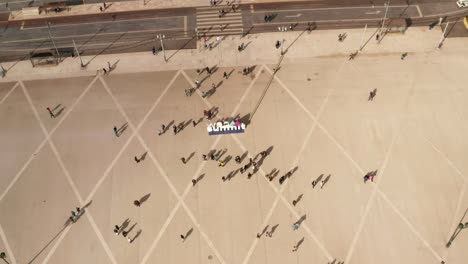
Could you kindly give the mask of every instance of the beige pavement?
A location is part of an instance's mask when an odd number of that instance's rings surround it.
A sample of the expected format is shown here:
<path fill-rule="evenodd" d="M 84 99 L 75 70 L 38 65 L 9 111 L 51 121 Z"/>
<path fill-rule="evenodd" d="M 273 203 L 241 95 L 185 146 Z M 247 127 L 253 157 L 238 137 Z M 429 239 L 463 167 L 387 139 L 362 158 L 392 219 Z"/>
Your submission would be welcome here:
<path fill-rule="evenodd" d="M 344 31 L 327 31 L 275 33 L 226 38 L 212 51 L 200 47 L 196 50 L 168 51 L 169 62 L 165 63 L 161 54 L 142 53 L 105 55 L 94 58 L 86 70 L 81 70 L 78 58 L 67 58 L 59 66 L 32 68 L 29 62 L 8 63 L 3 66 L 10 69 L 0 84 L 0 119 L 4 127 L 0 132 L 3 175 L 0 179 L 0 251 L 5 251 L 11 263 L 142 263 L 325 263 L 335 260 L 353 264 L 382 263 L 463 263 L 467 256 L 468 232 L 462 231 L 449 249 L 444 246 L 468 206 L 467 185 L 467 127 L 464 121 L 468 114 L 465 66 L 468 48 L 464 39 L 447 39 L 441 51 L 436 49 L 441 32 L 411 27 L 405 35 L 387 35 L 380 44 L 375 42 L 372 29 L 348 30 L 345 42 L 337 42 L 337 35 Z M 194 127 L 189 121 L 200 118 L 204 109 L 219 107 L 219 117 L 251 114 L 272 74 L 281 50 L 274 47 L 275 40 L 283 40 L 286 48 L 292 43 L 261 104 L 244 134 L 208 136 L 206 131 L 207 119 Z M 220 179 L 240 167 L 231 159 L 224 168 L 212 161 L 203 161 L 200 156 L 212 149 L 228 150 L 223 157 L 247 154 L 247 158 L 269 148 L 271 152 L 251 179 L 239 172 L 228 182 Z M 132 244 L 112 232 L 113 226 L 131 220 L 129 237 L 133 238 L 141 231 Z M 70 211 L 91 202 L 77 223 L 62 228 Z M 188 127 L 175 136 L 170 128 L 162 137 L 157 134 L 162 125 L 188 123 Z M 117 68 L 108 75 L 95 74 L 109 62 L 118 61 Z M 193 96 L 185 96 L 184 90 L 206 77 L 200 88 Z M 118 139 L 113 134 L 112 127 L 128 123 L 128 127 Z M 267 225 L 275 228 L 272 237 L 255 237 Z M 210 90 L 212 83 L 221 84 L 212 96 L 203 99 L 200 92 Z M 363 174 L 378 169 L 374 182 L 363 183 Z M 216 65 L 219 69 L 210 76 L 195 69 Z M 280 186 L 278 178 L 297 166 L 297 171 Z M 310 185 L 321 175 L 330 177 L 323 187 Z M 148 194 L 150 198 L 137 209 L 132 201 Z M 242 67 L 256 65 L 252 75 L 242 76 Z M 370 40 L 354 60 L 348 60 L 348 55 L 361 47 Z M 46 106 L 62 112 L 55 118 L 50 118 Z M 368 92 L 376 88 L 376 100 L 367 102 Z M 264 175 L 278 169 L 278 175 L 270 182 Z M 238 53 L 237 46 L 242 42 L 249 43 L 245 51 Z M 298 230 L 293 231 L 292 224 L 306 216 Z M 133 158 L 146 153 L 146 158 L 137 164 Z M 178 237 L 192 230 L 184 243 Z M 185 166 L 179 159 L 193 155 Z M 194 188 L 190 179 L 202 177 Z M 302 194 L 301 200 L 294 207 L 291 202 Z M 291 251 L 299 241 L 303 241 L 296 252 Z M 402 52 L 409 52 L 405 60 L 399 59 Z M 232 73 L 228 79 L 223 79 L 223 72 Z"/>

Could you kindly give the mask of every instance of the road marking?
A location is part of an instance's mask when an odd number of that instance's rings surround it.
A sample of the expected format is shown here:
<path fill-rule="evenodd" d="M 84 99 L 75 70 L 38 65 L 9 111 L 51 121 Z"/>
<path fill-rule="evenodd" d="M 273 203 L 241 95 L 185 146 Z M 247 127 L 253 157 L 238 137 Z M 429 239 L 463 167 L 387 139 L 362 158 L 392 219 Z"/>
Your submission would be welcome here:
<path fill-rule="evenodd" d="M 282 12 L 291 12 L 298 11 L 296 12 L 307 11 L 312 11 L 329 10 L 333 10 L 352 9 L 371 9 L 374 7 L 370 6 L 360 6 L 358 7 L 341 7 L 321 8 L 301 9 L 280 10 L 264 10 L 256 12 L 254 13 L 269 13 L 273 12 L 277 13 Z M 391 8 L 406 8 L 409 6 L 405 5 L 399 5 L 397 6 L 389 6 L 389 10 Z M 385 8 L 385 6 L 376 6 L 376 8 Z M 409 5 L 411 7 L 416 5 Z"/>
<path fill-rule="evenodd" d="M 50 27 L 51 28 L 61 27 L 74 26 L 90 25 L 103 24 L 115 23 L 124 22 L 143 21 L 148 20 L 160 20 L 167 19 L 171 20 L 175 18 L 182 18 L 185 16 L 175 16 L 173 17 L 162 17 L 150 18 L 130 19 L 123 20 L 107 21 L 103 21 L 87 22 L 81 23 L 63 24 L 59 24 L 55 25 L 51 24 Z M 49 28 L 46 26 L 41 26 L 37 27 L 27 27 L 21 30 L 32 30 L 36 29 Z M 25 22 L 24 20 L 23 23 Z"/>
<path fill-rule="evenodd" d="M 303 14 L 298 13 L 300 14 L 289 16 L 284 16 L 287 18 L 292 18 L 299 17 Z"/>
<path fill-rule="evenodd" d="M 374 15 L 382 13 L 381 12 L 379 9 L 378 11 L 372 12 L 367 12 L 364 14 L 369 15 Z"/>
<path fill-rule="evenodd" d="M 184 16 L 184 36 L 187 37 L 187 16 Z"/>
<path fill-rule="evenodd" d="M 420 17 L 423 17 L 423 15 L 419 6 L 420 5 L 416 5 L 416 8 L 418 12 Z"/>

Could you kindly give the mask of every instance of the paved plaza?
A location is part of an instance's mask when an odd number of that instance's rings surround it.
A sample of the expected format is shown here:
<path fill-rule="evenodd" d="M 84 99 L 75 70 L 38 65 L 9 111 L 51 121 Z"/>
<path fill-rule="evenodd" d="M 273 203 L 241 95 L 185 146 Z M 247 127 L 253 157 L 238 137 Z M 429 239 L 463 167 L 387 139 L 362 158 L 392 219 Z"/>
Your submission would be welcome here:
<path fill-rule="evenodd" d="M 8 263 L 100 263 L 231 263 L 240 264 L 281 263 L 356 264 L 433 263 L 462 264 L 468 259 L 468 230 L 461 231 L 449 249 L 445 246 L 468 206 L 467 184 L 468 176 L 467 74 L 468 48 L 464 39 L 449 39 L 441 50 L 435 49 L 440 37 L 440 31 L 415 28 L 402 35 L 389 35 L 379 44 L 375 43 L 371 30 L 348 30 L 348 38 L 341 44 L 336 37 L 342 31 L 290 32 L 227 38 L 212 51 L 203 50 L 169 52 L 170 60 L 165 64 L 161 57 L 145 54 L 106 55 L 95 58 L 87 70 L 79 70 L 77 59 L 68 59 L 55 68 L 32 68 L 25 62 L 4 66 L 11 69 L 0 84 L 0 138 L 2 174 L 0 178 L 0 250 L 7 254 Z M 208 136 L 207 125 L 220 118 L 252 118 L 244 133 Z M 223 168 L 215 161 L 201 159 L 209 150 L 228 150 L 219 160 L 232 156 Z M 250 179 L 237 170 L 255 156 L 260 168 Z M 115 225 L 121 225 L 128 218 L 131 242 L 112 231 Z M 274 47 L 275 40 L 283 38 L 286 52 L 280 67 L 275 74 L 280 50 Z M 192 125 L 210 108 L 218 108 L 217 117 Z M 108 62 L 118 60 L 117 68 L 109 74 L 96 73 Z M 67 223 L 70 213 L 78 206 L 84 208 L 75 223 Z M 197 81 L 202 81 L 200 88 L 189 97 L 184 93 Z M 364 50 L 352 61 L 348 55 L 368 41 Z M 363 182 L 364 174 L 378 170 L 373 181 Z M 217 68 L 212 74 L 196 71 L 206 66 Z M 171 125 L 186 124 L 175 136 Z M 242 42 L 249 43 L 245 51 L 239 53 L 236 48 Z M 202 97 L 214 84 L 218 86 L 211 96 Z M 119 137 L 114 136 L 113 126 L 124 128 Z M 243 68 L 255 66 L 251 74 L 242 75 Z M 146 196 L 146 200 L 137 208 L 132 202 Z M 279 178 L 291 171 L 292 175 L 280 185 Z M 368 101 L 369 92 L 377 88 L 375 99 Z M 164 134 L 158 135 L 162 124 L 170 126 Z M 234 161 L 234 156 L 245 157 L 240 165 Z M 55 118 L 50 117 L 47 106 L 56 114 Z M 257 155 L 262 151 L 269 153 L 262 159 Z M 401 52 L 408 52 L 408 57 L 400 59 Z M 267 178 L 275 168 L 273 181 Z M 311 183 L 321 176 L 314 188 Z M 221 180 L 231 173 L 231 180 Z M 293 223 L 299 223 L 297 230 L 293 230 Z M 194 187 L 191 179 L 199 179 Z"/>

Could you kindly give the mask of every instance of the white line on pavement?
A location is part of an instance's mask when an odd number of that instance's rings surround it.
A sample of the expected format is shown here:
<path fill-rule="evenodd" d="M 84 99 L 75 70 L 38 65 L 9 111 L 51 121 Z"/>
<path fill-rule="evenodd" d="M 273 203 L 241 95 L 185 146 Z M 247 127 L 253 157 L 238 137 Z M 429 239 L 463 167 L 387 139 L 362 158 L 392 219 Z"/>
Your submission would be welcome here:
<path fill-rule="evenodd" d="M 104 81 L 100 78 L 103 85 L 121 113 L 127 121 L 129 126 L 134 132 L 137 139 L 144 148 L 148 150 L 148 155 L 151 160 L 158 170 L 163 179 L 164 179 L 178 201 L 184 207 L 185 211 L 190 218 L 202 237 L 206 240 L 205 241 L 217 257 L 222 263 L 226 263 L 225 262 L 220 254 L 206 234 L 202 229 L 200 224 L 198 222 L 189 208 L 187 207 L 183 198 L 177 191 L 177 190 L 171 181 L 162 167 L 160 163 L 153 154 L 149 147 L 143 139 L 131 121 L 123 108 L 115 97 L 112 92 Z"/>
<path fill-rule="evenodd" d="M 375 187 L 374 187 L 368 200 L 362 216 L 357 230 L 354 236 L 344 261 L 345 263 L 349 263 L 354 252 L 355 247 L 359 239 L 368 215 L 373 204 L 377 193 L 378 188 L 377 187 L 381 184 L 382 180 L 382 176 L 383 176 L 388 163 L 390 157 L 393 152 L 393 148 L 397 139 L 399 135 L 399 131 L 392 138 L 392 140 L 388 150 L 385 156 L 385 158 L 382 164 L 379 168 L 379 180 L 375 183 Z"/>
<path fill-rule="evenodd" d="M 0 223 L 0 238 L 1 238 L 6 251 L 8 255 L 7 255 L 10 260 L 11 260 L 12 264 L 16 264 L 17 263 L 13 253 L 11 249 L 3 229 Z"/>
<path fill-rule="evenodd" d="M 26 169 L 35 156 L 35 153 L 38 153 L 47 142 L 47 138 L 44 138 L 42 142 L 39 145 L 34 151 L 24 165 L 18 172 L 10 183 L 4 191 L 0 197 L 0 201 L 4 200 L 3 199 L 12 187 L 20 177 L 25 169 Z M 62 119 L 60 119 L 54 128 L 50 131 L 49 135 L 52 135 L 60 125 L 71 112 L 72 109 L 79 103 L 86 93 L 94 84 L 97 79 L 97 77 L 92 80 L 88 86 L 77 99 L 74 103 L 70 108 L 70 111 L 66 111 L 63 115 Z"/>
<path fill-rule="evenodd" d="M 54 144 L 50 138 L 50 134 L 49 134 L 36 109 L 29 94 L 21 80 L 20 84 L 30 106 L 45 136 L 47 141 L 57 160 L 62 170 L 80 205 L 84 205 L 85 204 L 71 176 Z M 110 260 L 113 264 L 118 264 L 114 256 L 107 243 L 100 232 L 95 223 L 93 219 L 89 210 L 85 214 L 102 245 L 108 256 Z M 69 227 L 65 232 L 62 233 L 60 238 L 56 241 L 54 246 L 48 253 L 48 254 L 41 264 L 46 264 L 70 229 Z"/>
<path fill-rule="evenodd" d="M 9 96 L 16 88 L 19 84 L 19 82 L 17 82 L 4 97 L 1 99 L 0 104 L 1 105 Z"/>

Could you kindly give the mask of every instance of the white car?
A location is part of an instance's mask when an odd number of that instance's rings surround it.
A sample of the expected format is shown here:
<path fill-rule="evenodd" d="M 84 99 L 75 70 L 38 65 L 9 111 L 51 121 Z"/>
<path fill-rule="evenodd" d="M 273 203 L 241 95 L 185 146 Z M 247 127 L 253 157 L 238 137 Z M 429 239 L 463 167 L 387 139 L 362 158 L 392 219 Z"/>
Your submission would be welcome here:
<path fill-rule="evenodd" d="M 468 7 L 468 0 L 458 0 L 457 3 L 458 6 L 461 7 Z"/>

